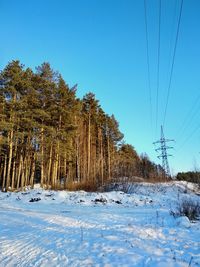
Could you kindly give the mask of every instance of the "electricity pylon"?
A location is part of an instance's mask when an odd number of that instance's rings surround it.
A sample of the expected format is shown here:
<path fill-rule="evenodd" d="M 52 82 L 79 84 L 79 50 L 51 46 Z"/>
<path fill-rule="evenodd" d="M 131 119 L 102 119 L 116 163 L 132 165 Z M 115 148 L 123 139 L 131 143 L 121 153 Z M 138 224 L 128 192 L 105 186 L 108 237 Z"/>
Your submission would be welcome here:
<path fill-rule="evenodd" d="M 171 149 L 174 147 L 168 146 L 166 144 L 167 142 L 171 142 L 175 140 L 169 139 L 165 139 L 162 125 L 161 127 L 161 136 L 160 140 L 157 141 L 153 143 L 154 145 L 159 144 L 161 146 L 154 150 L 157 152 L 161 151 L 160 152 L 160 153 L 157 157 L 160 159 L 162 159 L 162 166 L 164 173 L 163 175 L 169 177 L 170 177 L 170 170 L 168 160 L 168 156 L 172 156 L 172 155 L 167 153 L 168 148 L 169 149 Z"/>

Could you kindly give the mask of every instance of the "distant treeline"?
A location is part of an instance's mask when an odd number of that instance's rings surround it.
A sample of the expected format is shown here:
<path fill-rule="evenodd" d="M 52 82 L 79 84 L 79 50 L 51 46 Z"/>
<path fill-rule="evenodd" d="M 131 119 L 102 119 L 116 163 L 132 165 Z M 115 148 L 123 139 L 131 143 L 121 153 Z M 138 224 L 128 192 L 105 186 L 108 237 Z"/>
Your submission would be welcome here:
<path fill-rule="evenodd" d="M 11 61 L 0 73 L 0 187 L 4 190 L 22 189 L 29 185 L 33 187 L 35 182 L 40 182 L 44 188 L 68 188 L 92 190 L 114 178 L 139 176 L 148 179 L 162 177 L 162 168 L 151 162 L 146 155 L 139 156 L 132 145 L 123 143 L 123 135 L 114 116 L 110 116 L 104 112 L 94 94 L 89 92 L 80 100 L 76 95 L 77 86 L 69 87 L 59 73 L 52 70 L 49 63 L 44 63 L 34 71 L 29 68 L 25 68 L 19 61 Z"/>
<path fill-rule="evenodd" d="M 178 179 L 176 180 L 181 180 L 191 182 L 200 184 L 200 172 L 196 171 L 191 171 L 189 172 L 180 172 L 178 173 L 176 178 Z"/>

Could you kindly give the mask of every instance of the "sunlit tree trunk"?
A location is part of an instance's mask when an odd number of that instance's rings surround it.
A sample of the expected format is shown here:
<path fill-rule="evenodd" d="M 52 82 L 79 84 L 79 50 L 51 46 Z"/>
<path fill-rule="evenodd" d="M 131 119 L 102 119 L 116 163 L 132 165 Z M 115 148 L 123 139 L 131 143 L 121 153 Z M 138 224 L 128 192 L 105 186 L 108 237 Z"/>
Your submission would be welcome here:
<path fill-rule="evenodd" d="M 90 158 L 91 154 L 90 156 L 91 150 L 91 125 L 90 116 L 91 116 L 89 113 L 88 118 L 88 138 L 87 143 L 88 147 L 87 154 L 87 180 L 90 180 Z"/>
<path fill-rule="evenodd" d="M 43 188 L 44 180 L 44 130 L 42 126 L 41 131 L 41 185 Z"/>
<path fill-rule="evenodd" d="M 35 162 L 36 158 L 35 153 L 33 154 L 32 165 L 31 169 L 30 184 L 31 188 L 34 188 L 34 184 L 35 170 Z"/>
<path fill-rule="evenodd" d="M 8 139 L 9 145 L 9 149 L 8 164 L 7 174 L 6 183 L 6 189 L 7 191 L 10 185 L 10 181 L 11 165 L 12 161 L 13 149 L 13 130 L 11 130 L 10 134 L 10 138 Z"/>
<path fill-rule="evenodd" d="M 7 154 L 5 154 L 4 166 L 3 179 L 2 186 L 2 190 L 6 189 L 5 188 L 6 181 L 6 177 L 7 163 Z"/>
<path fill-rule="evenodd" d="M 49 188 L 51 180 L 50 181 L 51 177 L 52 163 L 52 156 L 53 150 L 53 146 L 51 143 L 50 149 L 49 162 L 48 167 L 48 171 L 47 184 L 47 188 Z"/>

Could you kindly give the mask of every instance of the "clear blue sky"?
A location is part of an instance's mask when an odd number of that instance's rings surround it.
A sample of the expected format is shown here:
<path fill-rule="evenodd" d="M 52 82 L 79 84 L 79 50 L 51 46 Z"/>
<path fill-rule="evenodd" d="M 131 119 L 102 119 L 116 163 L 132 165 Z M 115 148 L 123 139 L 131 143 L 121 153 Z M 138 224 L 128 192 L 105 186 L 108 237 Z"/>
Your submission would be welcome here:
<path fill-rule="evenodd" d="M 150 107 L 147 70 L 146 43 L 143 0 L 0 0 L 0 21 L 1 29 L 0 52 L 0 70 L 12 59 L 18 59 L 28 67 L 35 67 L 46 61 L 50 62 L 53 68 L 59 71 L 70 86 L 78 82 L 78 96 L 82 96 L 89 91 L 93 91 L 106 112 L 115 115 L 120 124 L 120 128 L 125 136 L 125 141 L 132 144 L 139 153 L 146 152 L 152 160 L 158 163 L 152 142 L 159 139 L 159 126 L 156 131 L 156 93 L 158 38 L 158 0 L 147 0 L 147 14 L 149 39 L 150 73 L 152 95 L 153 123 L 150 122 Z M 173 157 L 169 161 L 173 172 L 190 170 L 200 166 L 200 99 L 198 99 L 200 92 L 200 0 L 184 0 L 181 24 L 168 107 L 165 128 L 165 134 L 167 138 L 175 139 Z M 158 125 L 162 124 L 168 84 L 170 65 L 175 37 L 180 0 L 162 0 L 160 52 L 160 78 L 158 115 Z"/>

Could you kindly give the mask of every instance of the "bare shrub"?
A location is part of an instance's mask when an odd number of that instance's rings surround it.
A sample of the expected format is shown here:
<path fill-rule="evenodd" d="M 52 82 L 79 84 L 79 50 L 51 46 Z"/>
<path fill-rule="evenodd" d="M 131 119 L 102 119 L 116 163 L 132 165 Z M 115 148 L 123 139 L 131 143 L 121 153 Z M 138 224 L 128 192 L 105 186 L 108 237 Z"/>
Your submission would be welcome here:
<path fill-rule="evenodd" d="M 177 216 L 184 216 L 188 217 L 189 220 L 198 220 L 200 217 L 200 203 L 190 199 L 191 200 L 184 200 L 179 204 L 178 209 Z"/>
<path fill-rule="evenodd" d="M 100 190 L 102 192 L 118 191 L 121 191 L 125 193 L 129 193 L 132 187 L 133 187 L 133 183 L 125 182 L 114 182 L 112 183 L 108 183 L 101 187 Z"/>

